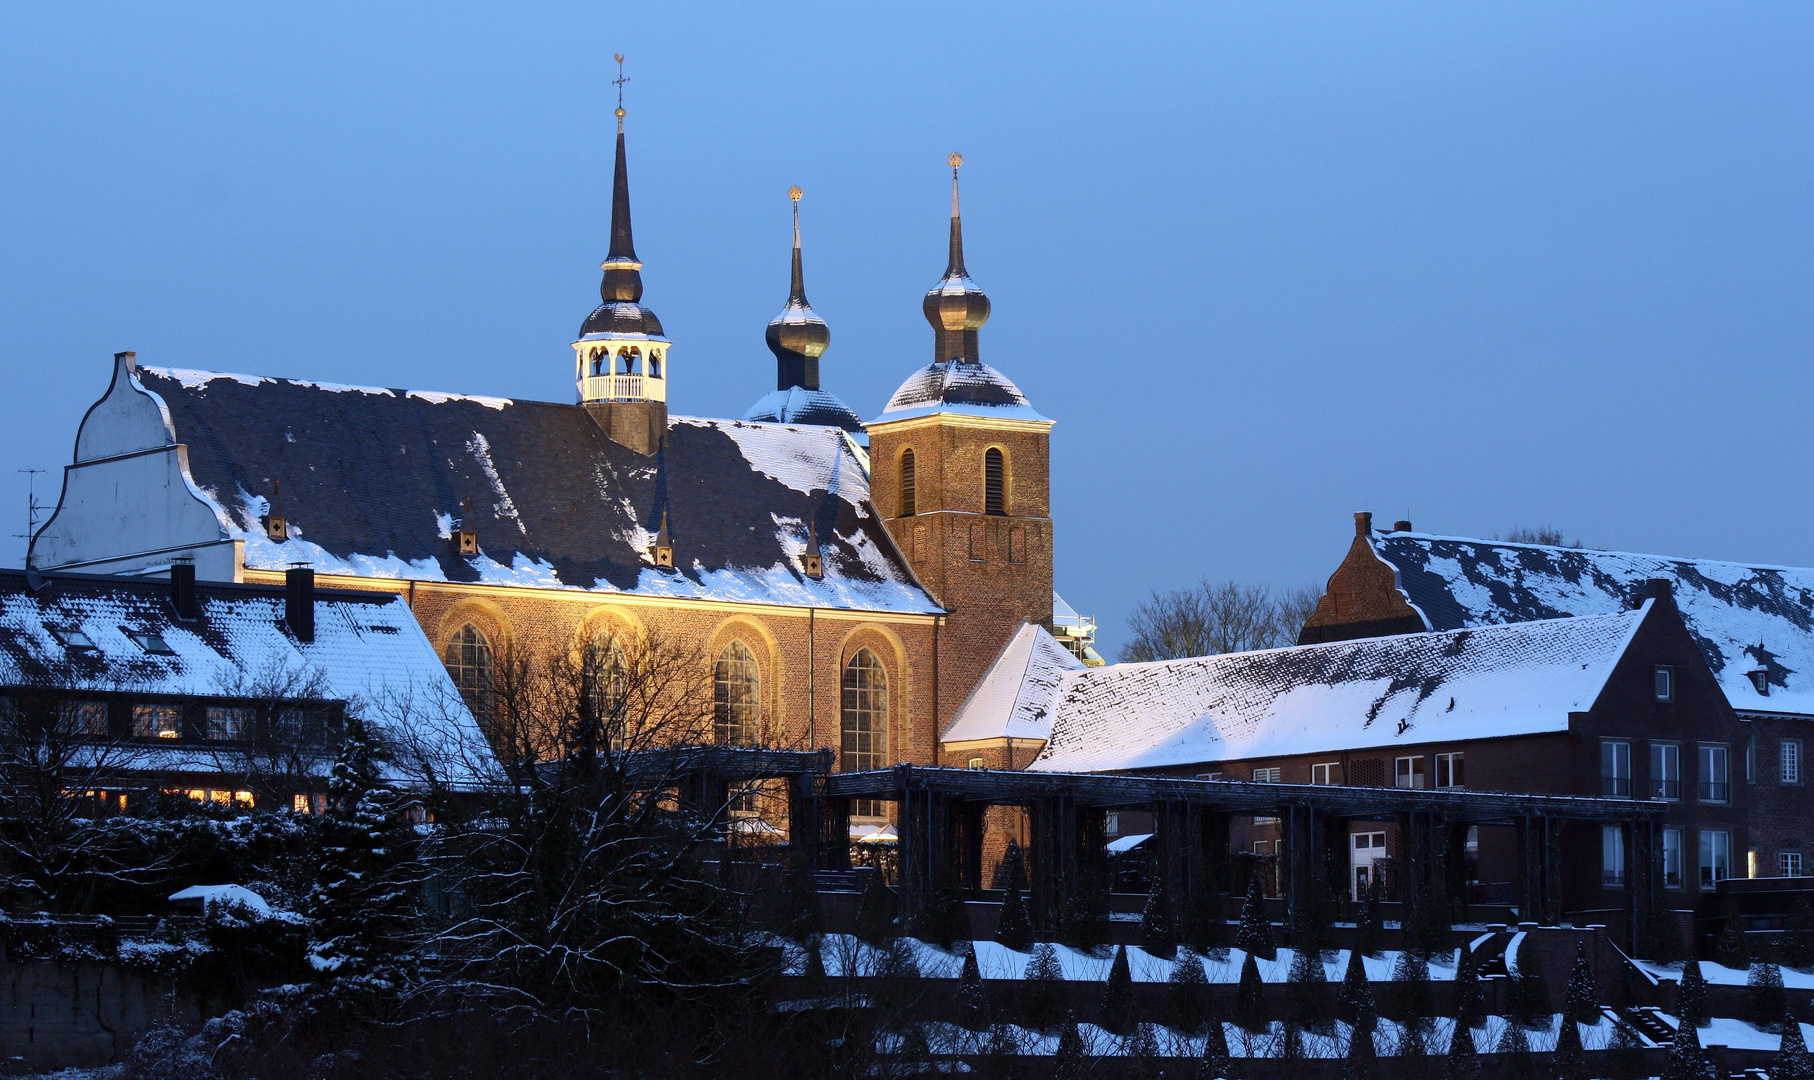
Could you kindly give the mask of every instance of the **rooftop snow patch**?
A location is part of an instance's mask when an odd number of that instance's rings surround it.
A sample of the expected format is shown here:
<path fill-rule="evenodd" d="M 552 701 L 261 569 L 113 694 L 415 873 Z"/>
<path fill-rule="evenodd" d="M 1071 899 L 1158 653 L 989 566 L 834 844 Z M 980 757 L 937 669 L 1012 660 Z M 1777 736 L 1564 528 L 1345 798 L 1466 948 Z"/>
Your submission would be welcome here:
<path fill-rule="evenodd" d="M 931 364 L 910 376 L 896 391 L 875 423 L 943 413 L 1050 423 L 1049 419 L 1038 413 L 1018 387 L 1002 373 L 984 363 L 954 359 Z"/>
<path fill-rule="evenodd" d="M 1469 630 L 1367 639 L 1143 664 L 1121 664 L 1069 673 L 1058 693 L 1050 740 L 1030 769 L 1057 772 L 1118 771 L 1394 745 L 1567 731 L 1569 713 L 1590 709 L 1651 605 L 1613 615 L 1551 620 Z"/>
<path fill-rule="evenodd" d="M 940 741 L 948 743 L 1003 738 L 1045 741 L 1051 734 L 1053 710 L 1066 674 L 1084 669 L 1084 665 L 1041 626 L 1027 623 L 1008 642 L 961 707 Z"/>

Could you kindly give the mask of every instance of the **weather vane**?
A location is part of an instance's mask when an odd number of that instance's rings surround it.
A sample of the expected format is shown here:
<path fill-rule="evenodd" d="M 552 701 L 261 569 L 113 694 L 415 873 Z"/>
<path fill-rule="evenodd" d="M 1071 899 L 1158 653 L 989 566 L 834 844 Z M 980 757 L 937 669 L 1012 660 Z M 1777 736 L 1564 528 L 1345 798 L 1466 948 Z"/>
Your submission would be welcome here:
<path fill-rule="evenodd" d="M 620 121 L 626 115 L 623 106 L 623 85 L 631 80 L 623 73 L 624 54 L 616 53 L 614 57 L 618 67 L 618 76 L 613 82 L 617 87 L 618 102 L 616 111 L 616 115 Z"/>

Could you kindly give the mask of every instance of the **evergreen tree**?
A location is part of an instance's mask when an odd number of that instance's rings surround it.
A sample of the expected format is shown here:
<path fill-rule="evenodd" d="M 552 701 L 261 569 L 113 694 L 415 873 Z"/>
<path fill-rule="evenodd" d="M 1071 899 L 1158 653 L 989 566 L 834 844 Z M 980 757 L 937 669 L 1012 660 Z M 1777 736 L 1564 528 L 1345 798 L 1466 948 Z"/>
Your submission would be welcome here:
<path fill-rule="evenodd" d="M 1375 998 L 1365 971 L 1362 952 L 1356 949 L 1349 952 L 1341 989 L 1338 997 L 1337 1012 L 1342 1019 L 1354 1022 L 1364 1013 L 1373 1013 L 1376 1008 Z"/>
<path fill-rule="evenodd" d="M 1132 1017 L 1133 1002 L 1131 972 L 1125 946 L 1118 946 L 1106 982 L 1100 1010 L 1099 1026 L 1112 1034 L 1125 1035 Z"/>
<path fill-rule="evenodd" d="M 1680 930 L 1671 906 L 1670 892 L 1661 883 L 1658 874 L 1659 883 L 1651 890 L 1651 896 L 1640 931 L 1640 947 L 1642 956 L 1655 962 L 1664 964 L 1673 963 L 1681 954 Z"/>
<path fill-rule="evenodd" d="M 1341 1080 L 1377 1080 L 1377 1054 L 1371 1029 L 1356 1027 L 1351 1030 L 1341 1073 Z"/>
<path fill-rule="evenodd" d="M 1399 1035 L 1395 1051 L 1400 1060 L 1399 1064 L 1402 1071 L 1414 1073 L 1420 1071 L 1421 1059 L 1426 1058 L 1430 1052 L 1427 1036 L 1429 1020 L 1406 1019 L 1400 1022 Z"/>
<path fill-rule="evenodd" d="M 995 940 L 1009 949 L 1024 952 L 1031 947 L 1034 937 L 1033 927 L 1019 888 L 1011 883 L 1000 907 Z"/>
<path fill-rule="evenodd" d="M 1778 1053 L 1770 1069 L 1770 1080 L 1814 1080 L 1814 1062 L 1810 1058 L 1800 1025 L 1792 1010 L 1785 1008 L 1781 1021 L 1781 1035 Z"/>
<path fill-rule="evenodd" d="M 1193 953 L 1181 952 L 1168 978 L 1168 1010 L 1173 1027 L 1187 1034 L 1196 1034 L 1202 1031 L 1208 1022 L 1209 985 L 1202 961 Z"/>
<path fill-rule="evenodd" d="M 1459 1023 L 1468 1028 L 1478 1027 L 1485 1021 L 1486 1008 L 1477 968 L 1471 949 L 1464 945 L 1459 948 L 1454 987 Z"/>
<path fill-rule="evenodd" d="M 1577 956 L 1571 969 L 1566 991 L 1564 1014 L 1576 1022 L 1584 1024 L 1597 1024 L 1601 1018 L 1602 1012 L 1590 964 L 1583 945 L 1578 943 Z"/>
<path fill-rule="evenodd" d="M 1479 1080 L 1481 1067 L 1472 1028 L 1459 1016 L 1452 1030 L 1443 1071 L 1444 1080 Z"/>
<path fill-rule="evenodd" d="M 1407 947 L 1426 959 L 1445 953 L 1453 948 L 1453 936 L 1451 910 L 1446 893 L 1439 880 L 1433 878 L 1418 886 L 1407 918 L 1402 924 Z"/>
<path fill-rule="evenodd" d="M 1259 873 L 1250 876 L 1250 883 L 1242 911 L 1235 947 L 1253 956 L 1269 960 L 1276 960 L 1276 947 L 1272 925 L 1266 914 Z"/>
<path fill-rule="evenodd" d="M 918 920 L 917 934 L 921 939 L 948 949 L 960 942 L 970 942 L 972 933 L 967 906 L 963 895 L 955 888 L 947 887 L 937 891 L 928 901 Z"/>
<path fill-rule="evenodd" d="M 1060 900 L 1058 936 L 1061 941 L 1078 949 L 1091 950 L 1107 940 L 1107 916 L 1106 899 L 1089 882 L 1084 874 L 1075 874 L 1071 879 Z"/>
<path fill-rule="evenodd" d="M 878 872 L 871 871 L 867 875 L 867 880 L 854 920 L 854 933 L 860 940 L 873 946 L 880 946 L 895 936 L 895 897 Z"/>
<path fill-rule="evenodd" d="M 959 1025 L 969 1031 L 980 1033 L 987 1030 L 991 1018 L 986 988 L 981 977 L 978 963 L 973 950 L 965 955 L 957 990 L 957 1012 Z"/>
<path fill-rule="evenodd" d="M 1288 1020 L 1281 1025 L 1281 1030 L 1275 1045 L 1275 1055 L 1283 1064 L 1301 1061 L 1304 1057 L 1303 1030 Z"/>
<path fill-rule="evenodd" d="M 1162 1075 L 1158 1067 L 1160 1049 L 1152 1025 L 1144 1023 L 1134 1024 L 1130 1033 L 1123 1038 L 1121 1048 L 1124 1059 L 1131 1067 L 1131 1075 L 1137 1080 L 1146 1080 Z"/>
<path fill-rule="evenodd" d="M 1560 1019 L 1560 1025 L 1552 1063 L 1552 1071 L 1558 1080 L 1590 1080 L 1586 1055 L 1576 1021 L 1565 1012 Z"/>
<path fill-rule="evenodd" d="M 1268 1026 L 1266 1011 L 1264 986 L 1253 953 L 1247 953 L 1240 974 L 1236 997 L 1236 1023 L 1245 1030 L 1255 1032 L 1266 1030 Z"/>
<path fill-rule="evenodd" d="M 1208 874 L 1197 874 L 1192 877 L 1186 896 L 1183 915 L 1180 924 L 1180 939 L 1187 947 L 1206 955 L 1221 953 L 1228 948 L 1228 936 L 1226 916 L 1222 897 Z"/>
<path fill-rule="evenodd" d="M 1318 952 L 1308 949 L 1295 949 L 1289 971 L 1287 985 L 1287 1021 L 1306 1030 L 1319 1030 L 1329 1019 L 1327 1006 L 1324 997 L 1327 978 Z"/>
<path fill-rule="evenodd" d="M 1054 1077 L 1058 1080 L 1081 1080 L 1090 1074 L 1089 1055 L 1074 1018 L 1067 1016 L 1062 1025 L 1062 1030 L 1054 1058 Z"/>
<path fill-rule="evenodd" d="M 1141 946 L 1152 955 L 1170 959 L 1176 955 L 1177 933 L 1163 866 L 1155 873 L 1146 903 L 1141 924 Z"/>
<path fill-rule="evenodd" d="M 803 997 L 813 1000 L 824 998 L 829 993 L 829 981 L 823 961 L 820 940 L 812 937 L 807 944 L 807 950 L 802 972 L 801 991 Z"/>
<path fill-rule="evenodd" d="M 1780 1022 L 1788 1006 L 1781 973 L 1776 963 L 1764 959 L 1753 962 L 1747 976 L 1745 1019 L 1752 1024 L 1766 1030 Z"/>
<path fill-rule="evenodd" d="M 995 878 L 995 887 L 1005 892 L 1017 889 L 1024 893 L 1029 885 L 1024 856 L 1017 840 L 1010 838 L 1001 862 L 997 868 Z"/>
<path fill-rule="evenodd" d="M 1224 1027 L 1220 1020 L 1212 1020 L 1207 1028 L 1204 1048 L 1198 1071 L 1199 1077 L 1219 1079 L 1230 1076 L 1230 1054 Z"/>
<path fill-rule="evenodd" d="M 413 852 L 415 839 L 398 798 L 379 782 L 379 768 L 385 753 L 360 719 L 348 716 L 328 787 L 329 811 L 319 825 L 320 853 L 311 901 L 312 926 L 308 960 L 320 977 L 347 985 L 355 981 L 371 989 L 393 990 L 414 980 L 415 964 L 411 944 L 418 911 Z"/>
<path fill-rule="evenodd" d="M 1507 1021 L 1494 1050 L 1496 1058 L 1495 1073 L 1510 1080 L 1535 1080 L 1535 1067 L 1528 1038 L 1520 1023 Z"/>
<path fill-rule="evenodd" d="M 981 1060 L 981 1072 L 985 1080 L 1018 1080 L 1022 1074 L 1022 1048 L 1013 1028 L 1005 1024 L 996 1024 L 990 1027 L 983 1040 Z"/>
<path fill-rule="evenodd" d="M 1683 1022 L 1695 1027 L 1707 1026 L 1711 1018 L 1707 997 L 1706 986 L 1697 958 L 1690 957 L 1684 964 L 1678 992 L 1677 1011 Z"/>
<path fill-rule="evenodd" d="M 1394 986 L 1394 999 L 1401 1016 L 1407 1024 L 1434 1019 L 1434 1001 L 1427 962 L 1420 956 L 1408 949 L 1400 952 L 1392 974 Z"/>
<path fill-rule="evenodd" d="M 1678 1025 L 1676 1036 L 1671 1045 L 1660 1080 L 1717 1080 L 1717 1076 L 1700 1043 L 1696 1026 L 1685 1021 Z"/>
<path fill-rule="evenodd" d="M 1748 967 L 1751 959 L 1751 955 L 1744 928 L 1744 920 L 1737 908 L 1736 896 L 1728 896 L 1725 907 L 1725 915 L 1721 932 L 1716 941 L 1713 957 L 1717 963 L 1736 970 Z"/>
<path fill-rule="evenodd" d="M 1035 945 L 1023 973 L 1020 989 L 1021 1020 L 1025 1025 L 1036 1030 L 1050 1031 L 1066 1020 L 1068 1014 L 1068 992 L 1055 947 L 1045 942 Z"/>
<path fill-rule="evenodd" d="M 1648 1074 L 1643 1047 L 1635 1031 L 1625 1023 L 1615 1021 L 1613 1034 L 1608 1042 L 1603 1060 L 1605 1080 L 1643 1080 Z"/>
<path fill-rule="evenodd" d="M 1782 964 L 1793 968 L 1802 969 L 1814 967 L 1814 916 L 1805 893 L 1797 892 L 1794 896 L 1790 913 L 1786 920 L 1779 947 Z"/>
<path fill-rule="evenodd" d="M 1382 909 L 1382 887 L 1376 878 L 1367 889 L 1356 929 L 1356 950 L 1367 956 L 1378 956 L 1384 949 L 1384 933 Z"/>
<path fill-rule="evenodd" d="M 1517 953 L 1517 974 L 1509 980 L 1507 991 L 1509 1012 L 1521 1025 L 1529 1027 L 1546 1027 L 1553 1012 L 1547 982 L 1530 936 L 1525 934 Z"/>

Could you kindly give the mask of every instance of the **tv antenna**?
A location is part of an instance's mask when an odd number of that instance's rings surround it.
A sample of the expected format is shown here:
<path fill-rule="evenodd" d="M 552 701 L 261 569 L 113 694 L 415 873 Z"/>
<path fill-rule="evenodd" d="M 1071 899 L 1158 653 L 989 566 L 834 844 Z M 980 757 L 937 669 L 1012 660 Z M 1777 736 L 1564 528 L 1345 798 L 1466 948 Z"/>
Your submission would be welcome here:
<path fill-rule="evenodd" d="M 28 478 L 28 517 L 27 530 L 22 534 L 14 534 L 16 538 L 25 540 L 27 547 L 27 559 L 29 559 L 30 543 L 37 530 L 40 507 L 35 498 L 35 476 L 47 471 L 39 468 L 16 469 L 16 473 L 25 474 Z"/>

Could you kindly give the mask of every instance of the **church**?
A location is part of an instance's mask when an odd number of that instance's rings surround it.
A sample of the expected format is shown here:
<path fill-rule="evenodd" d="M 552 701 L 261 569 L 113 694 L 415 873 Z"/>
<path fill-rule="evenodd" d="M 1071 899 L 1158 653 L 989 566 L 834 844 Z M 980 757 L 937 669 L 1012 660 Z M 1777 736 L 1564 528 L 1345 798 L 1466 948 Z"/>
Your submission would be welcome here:
<path fill-rule="evenodd" d="M 570 404 L 140 365 L 134 353 L 117 354 L 107 389 L 83 418 L 55 513 L 31 540 L 27 568 L 36 572 L 158 576 L 190 564 L 201 581 L 279 584 L 291 568 L 309 568 L 322 587 L 400 595 L 474 709 L 481 714 L 495 666 L 508 652 L 568 650 L 612 662 L 629 644 L 655 639 L 696 647 L 714 696 L 716 737 L 721 743 L 834 749 L 843 772 L 898 764 L 1020 765 L 1010 723 L 958 718 L 987 672 L 1035 656 L 1067 668 L 1100 663 L 1091 647 L 1092 625 L 1055 596 L 1047 419 L 979 350 L 991 302 L 966 270 L 954 153 L 947 268 L 923 299 L 934 351 L 869 422 L 820 384 L 830 330 L 806 301 L 796 188 L 791 291 L 765 336 L 778 364 L 776 386 L 739 419 L 696 418 L 671 410 L 685 401 L 687 358 L 643 297 L 621 105 L 617 117 L 610 234 L 597 307 L 581 322 L 570 360 L 577 390 Z"/>

